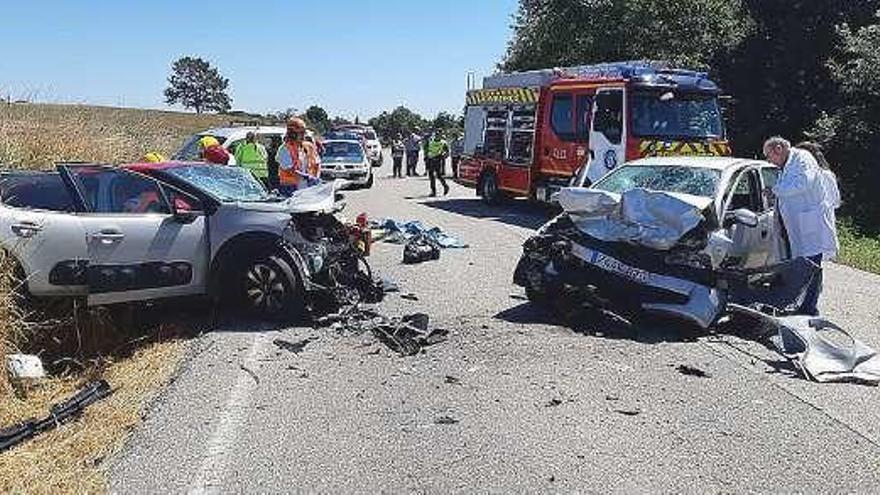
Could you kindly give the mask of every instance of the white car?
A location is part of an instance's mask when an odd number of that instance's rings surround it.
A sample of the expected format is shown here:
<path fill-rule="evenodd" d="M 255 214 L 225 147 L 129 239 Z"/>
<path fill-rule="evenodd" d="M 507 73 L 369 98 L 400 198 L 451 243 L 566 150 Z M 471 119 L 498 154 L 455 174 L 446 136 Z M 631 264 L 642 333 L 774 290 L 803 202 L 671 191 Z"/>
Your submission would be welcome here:
<path fill-rule="evenodd" d="M 273 139 L 278 146 L 282 141 L 286 133 L 286 128 L 281 126 L 233 126 L 208 129 L 198 133 L 187 139 L 183 145 L 171 158 L 177 161 L 200 161 L 200 153 L 198 142 L 203 136 L 212 136 L 230 153 L 229 165 L 236 165 L 234 153 L 236 147 L 245 140 L 246 136 L 249 132 L 254 132 L 258 143 L 262 144 L 268 149 L 272 149 Z M 307 130 L 307 136 L 311 137 L 313 141 L 317 138 L 311 130 Z"/>
<path fill-rule="evenodd" d="M 323 180 L 328 181 L 343 179 L 353 185 L 368 188 L 372 187 L 374 180 L 371 164 L 363 147 L 359 141 L 351 140 L 331 140 L 324 141 L 324 151 L 322 157 L 321 176 Z"/>
<path fill-rule="evenodd" d="M 382 165 L 382 148 L 376 132 L 373 127 L 356 124 L 345 125 L 337 126 L 332 129 L 330 135 L 335 131 L 352 132 L 356 133 L 362 137 L 364 141 L 364 147 L 366 151 L 368 159 L 373 167 L 378 167 Z"/>

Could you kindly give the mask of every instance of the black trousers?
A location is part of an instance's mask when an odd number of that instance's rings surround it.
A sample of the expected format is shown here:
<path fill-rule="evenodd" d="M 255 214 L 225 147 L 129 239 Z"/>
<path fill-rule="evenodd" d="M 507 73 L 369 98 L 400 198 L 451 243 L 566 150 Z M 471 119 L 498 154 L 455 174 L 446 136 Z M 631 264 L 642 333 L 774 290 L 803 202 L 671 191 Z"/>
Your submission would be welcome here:
<path fill-rule="evenodd" d="M 441 158 L 428 158 L 426 162 L 426 166 L 430 182 L 431 192 L 432 195 L 436 195 L 436 180 L 439 180 L 444 189 L 444 194 L 449 188 L 442 173 L 443 159 Z"/>
<path fill-rule="evenodd" d="M 402 166 L 403 156 L 393 156 L 393 177 L 402 177 L 401 172 Z"/>
<path fill-rule="evenodd" d="M 418 161 L 418 152 L 407 152 L 406 155 L 406 160 L 407 164 L 406 169 L 406 175 L 409 176 L 413 175 L 417 175 L 416 168 Z"/>

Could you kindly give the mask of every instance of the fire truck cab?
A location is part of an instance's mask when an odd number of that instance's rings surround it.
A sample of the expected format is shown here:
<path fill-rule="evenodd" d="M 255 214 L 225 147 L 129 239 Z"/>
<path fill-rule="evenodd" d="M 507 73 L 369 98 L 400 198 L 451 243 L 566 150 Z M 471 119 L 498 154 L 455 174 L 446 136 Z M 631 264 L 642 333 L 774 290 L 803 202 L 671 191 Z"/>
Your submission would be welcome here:
<path fill-rule="evenodd" d="M 666 63 L 637 61 L 501 74 L 484 77 L 483 88 L 467 91 L 463 156 L 459 165 L 459 182 L 477 189 L 477 194 L 490 204 L 505 195 L 550 201 L 552 193 L 572 183 L 588 186 L 624 162 L 648 156 L 675 155 L 730 155 L 719 105 L 719 88 L 705 73 L 669 68 Z"/>

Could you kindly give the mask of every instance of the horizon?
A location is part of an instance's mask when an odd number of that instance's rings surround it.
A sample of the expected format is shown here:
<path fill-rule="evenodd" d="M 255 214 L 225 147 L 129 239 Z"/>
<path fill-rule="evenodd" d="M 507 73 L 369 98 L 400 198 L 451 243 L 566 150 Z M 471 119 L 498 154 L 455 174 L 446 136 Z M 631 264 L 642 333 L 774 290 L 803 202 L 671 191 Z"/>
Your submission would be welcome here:
<path fill-rule="evenodd" d="M 186 10 L 168 0 L 145 4 L 119 4 L 110 9 L 98 2 L 80 3 L 53 5 L 51 11 L 39 3 L 15 4 L 6 7 L 7 18 L 16 20 L 7 27 L 7 37 L 17 42 L 0 47 L 0 96 L 3 100 L 177 111 L 187 111 L 180 106 L 164 104 L 164 91 L 172 62 L 182 56 L 198 56 L 210 62 L 228 81 L 233 111 L 266 114 L 293 108 L 302 113 L 311 105 L 321 106 L 333 117 L 365 120 L 402 105 L 428 118 L 442 111 L 458 115 L 465 104 L 466 79 L 471 72 L 479 79 L 494 72 L 505 52 L 511 34 L 510 25 L 518 2 L 506 0 L 485 5 L 452 0 L 438 10 L 395 0 L 381 0 L 366 8 L 351 0 L 340 0 L 329 16 L 324 7 L 308 4 L 295 7 L 273 0 L 247 7 L 253 18 L 230 0 L 200 1 L 186 5 Z M 296 35 L 306 38 L 291 58 L 285 45 L 288 27 L 298 17 L 314 20 L 312 32 Z M 184 28 L 172 21 L 182 15 L 194 20 Z M 217 36 L 222 32 L 247 36 Z M 95 8 L 101 11 L 96 24 Z"/>

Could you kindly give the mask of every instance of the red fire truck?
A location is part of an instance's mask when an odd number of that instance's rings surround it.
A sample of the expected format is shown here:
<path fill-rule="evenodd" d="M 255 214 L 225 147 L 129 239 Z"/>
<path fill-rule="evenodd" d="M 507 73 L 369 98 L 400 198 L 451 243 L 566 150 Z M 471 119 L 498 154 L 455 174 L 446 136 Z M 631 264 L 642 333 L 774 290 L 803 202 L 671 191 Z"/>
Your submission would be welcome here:
<path fill-rule="evenodd" d="M 705 73 L 671 68 L 660 62 L 631 61 L 616 63 L 492 75 L 483 79 L 483 88 L 468 91 L 465 118 L 464 150 L 459 166 L 459 182 L 477 189 L 477 194 L 490 204 L 504 195 L 527 197 L 548 202 L 552 193 L 570 184 L 589 185 L 623 162 L 647 156 L 666 155 L 730 155 L 719 106 L 719 88 Z"/>

